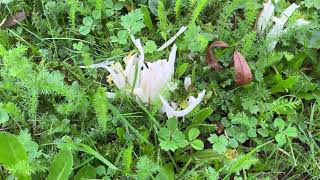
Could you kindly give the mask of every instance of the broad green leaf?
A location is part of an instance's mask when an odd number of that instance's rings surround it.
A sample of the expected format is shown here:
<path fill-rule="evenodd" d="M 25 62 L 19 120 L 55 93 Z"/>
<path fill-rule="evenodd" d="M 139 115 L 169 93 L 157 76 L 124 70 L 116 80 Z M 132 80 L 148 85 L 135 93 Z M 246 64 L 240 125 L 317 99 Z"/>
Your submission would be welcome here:
<path fill-rule="evenodd" d="M 227 149 L 225 145 L 220 142 L 216 142 L 218 143 L 214 143 L 212 147 L 214 151 L 215 151 L 219 154 L 220 154 L 224 153 Z"/>
<path fill-rule="evenodd" d="M 163 139 L 169 139 L 170 137 L 170 133 L 171 133 L 169 129 L 167 128 L 161 128 L 159 131 L 158 136 Z"/>
<path fill-rule="evenodd" d="M 220 137 L 219 135 L 219 143 L 220 141 L 223 145 L 228 146 L 228 140 L 225 135 L 221 135 Z"/>
<path fill-rule="evenodd" d="M 297 137 L 298 135 L 297 129 L 294 127 L 289 127 L 283 132 L 289 137 Z"/>
<path fill-rule="evenodd" d="M 142 13 L 143 11 L 144 17 L 144 22 L 147 27 L 149 30 L 153 30 L 154 26 L 151 18 L 149 10 L 146 6 L 142 6 L 141 9 Z"/>
<path fill-rule="evenodd" d="M 113 0 L 105 0 L 106 9 L 107 8 L 113 8 L 114 5 Z"/>
<path fill-rule="evenodd" d="M 88 35 L 90 33 L 91 29 L 90 27 L 86 26 L 81 26 L 79 29 L 79 33 L 82 35 Z"/>
<path fill-rule="evenodd" d="M 104 175 L 105 173 L 106 175 L 106 170 L 105 166 L 100 165 L 94 169 L 96 169 L 96 174 L 98 174 L 100 176 Z"/>
<path fill-rule="evenodd" d="M 96 10 L 92 11 L 92 17 L 96 20 L 102 19 L 101 18 L 101 11 L 99 10 Z"/>
<path fill-rule="evenodd" d="M 212 144 L 217 142 L 218 140 L 218 136 L 215 134 L 211 134 L 209 138 L 208 139 L 209 142 L 212 143 Z"/>
<path fill-rule="evenodd" d="M 188 135 L 189 141 L 192 141 L 196 139 L 199 135 L 200 134 L 200 130 L 197 128 L 193 128 L 189 130 Z"/>
<path fill-rule="evenodd" d="M 119 44 L 127 44 L 128 34 L 126 30 L 121 30 L 117 33 L 118 39 Z"/>
<path fill-rule="evenodd" d="M 231 138 L 229 141 L 229 146 L 232 148 L 237 148 L 239 146 L 238 142 L 235 138 Z"/>
<path fill-rule="evenodd" d="M 167 163 L 169 164 L 164 165 L 160 170 L 158 174 L 155 179 L 158 180 L 174 180 L 175 178 L 174 167 L 172 163 Z"/>
<path fill-rule="evenodd" d="M 210 117 L 213 112 L 213 109 L 209 107 L 208 107 L 204 109 L 203 109 L 195 115 L 192 122 L 194 123 L 192 124 L 200 124 L 204 122 L 208 117 Z"/>
<path fill-rule="evenodd" d="M 286 142 L 286 137 L 284 133 L 279 133 L 281 134 L 277 134 L 275 137 L 276 142 L 277 141 L 280 146 L 284 145 Z"/>
<path fill-rule="evenodd" d="M 197 150 L 203 150 L 204 146 L 204 144 L 201 140 L 197 139 L 193 141 L 192 140 L 191 145 L 192 147 Z"/>
<path fill-rule="evenodd" d="M 6 111 L 0 107 L 0 124 L 3 123 L 7 122 L 9 120 L 9 116 L 7 112 L 8 111 Z"/>
<path fill-rule="evenodd" d="M 77 173 L 74 177 L 74 180 L 92 179 L 95 179 L 96 177 L 96 170 L 93 166 L 89 165 L 86 165 L 82 167 Z"/>
<path fill-rule="evenodd" d="M 114 8 L 114 10 L 118 11 L 122 9 L 124 6 L 122 3 L 119 2 L 115 4 L 113 8 Z"/>
<path fill-rule="evenodd" d="M 276 118 L 273 124 L 275 127 L 278 127 L 280 132 L 282 132 L 285 126 L 285 122 L 281 119 L 280 118 Z"/>
<path fill-rule="evenodd" d="M 298 83 L 300 77 L 298 76 L 289 76 L 287 79 L 283 80 L 281 75 L 280 74 L 276 74 L 274 77 L 274 81 L 276 84 L 272 86 L 271 91 L 273 93 L 285 92 L 287 90 L 291 90 L 294 85 Z"/>
<path fill-rule="evenodd" d="M 17 137 L 7 132 L 0 132 L 0 164 L 1 164 L 6 168 L 12 168 L 19 163 L 26 162 L 28 162 L 28 157 L 27 152 L 23 145 L 18 139 Z M 23 174 L 18 173 L 17 171 L 14 175 L 20 179 L 31 179 L 29 175 Z"/>
<path fill-rule="evenodd" d="M 183 75 L 187 70 L 189 66 L 189 63 L 184 63 L 178 67 L 176 71 L 176 75 L 178 79 L 182 77 Z"/>
<path fill-rule="evenodd" d="M 49 171 L 48 180 L 68 180 L 68 178 L 72 171 L 73 163 L 73 158 L 72 154 L 70 150 L 62 149 L 54 158 L 51 164 L 50 170 Z"/>
<path fill-rule="evenodd" d="M 263 137 L 268 137 L 269 133 L 267 129 L 261 128 L 260 128 L 256 131 Z"/>
<path fill-rule="evenodd" d="M 92 17 L 88 16 L 87 16 L 83 18 L 83 24 L 86 26 L 91 27 L 92 26 L 94 21 Z"/>
<path fill-rule="evenodd" d="M 175 130 L 179 129 L 178 128 L 178 122 L 176 118 L 174 117 L 169 119 L 168 118 L 167 125 L 168 129 L 172 131 Z"/>
<path fill-rule="evenodd" d="M 255 138 L 253 137 L 257 137 L 256 130 L 255 128 L 250 128 L 248 131 L 248 137 Z"/>
<path fill-rule="evenodd" d="M 113 9 L 106 9 L 105 12 L 106 16 L 109 17 L 113 15 L 114 13 Z"/>

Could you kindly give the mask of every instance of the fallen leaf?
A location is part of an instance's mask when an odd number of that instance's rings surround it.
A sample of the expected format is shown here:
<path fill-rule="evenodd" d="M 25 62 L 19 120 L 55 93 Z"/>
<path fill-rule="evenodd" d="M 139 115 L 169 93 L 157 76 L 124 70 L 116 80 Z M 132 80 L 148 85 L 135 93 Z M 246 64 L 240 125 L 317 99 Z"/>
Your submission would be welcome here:
<path fill-rule="evenodd" d="M 220 47 L 226 48 L 230 46 L 229 45 L 222 41 L 216 41 L 211 44 L 210 45 L 207 50 L 207 61 L 209 66 L 215 68 L 213 69 L 220 70 L 224 68 L 218 63 L 217 59 L 212 51 L 213 48 Z"/>
<path fill-rule="evenodd" d="M 20 12 L 18 12 L 6 19 L 6 20 L 3 25 L 5 27 L 12 27 L 16 25 L 22 21 L 26 19 L 26 15 L 24 11 Z"/>
<path fill-rule="evenodd" d="M 240 85 L 244 85 L 250 83 L 252 80 L 252 74 L 250 69 L 246 61 L 242 55 L 241 54 L 241 53 L 236 50 L 234 53 L 233 59 L 234 63 L 234 67 L 236 72 L 236 78 L 235 80 L 236 84 Z"/>

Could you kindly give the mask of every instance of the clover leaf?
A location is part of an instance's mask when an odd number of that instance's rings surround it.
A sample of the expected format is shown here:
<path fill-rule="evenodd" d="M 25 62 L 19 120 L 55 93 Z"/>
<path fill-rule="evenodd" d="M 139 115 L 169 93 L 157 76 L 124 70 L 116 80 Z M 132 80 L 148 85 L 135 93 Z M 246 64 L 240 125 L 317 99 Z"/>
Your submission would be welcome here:
<path fill-rule="evenodd" d="M 197 128 L 193 128 L 189 130 L 188 135 L 189 142 L 192 147 L 197 150 L 203 150 L 204 146 L 204 144 L 201 140 L 197 139 L 196 139 L 200 134 L 200 130 Z"/>
<path fill-rule="evenodd" d="M 219 137 L 215 134 L 211 134 L 209 138 L 208 137 L 208 141 L 212 144 L 213 144 L 212 146 L 213 150 L 220 154 L 224 153 L 227 149 L 227 147 L 229 143 L 227 137 L 224 135 L 219 136 Z"/>
<path fill-rule="evenodd" d="M 167 127 L 164 127 L 160 129 L 158 135 L 159 135 L 160 147 L 166 151 L 171 150 L 171 151 L 175 151 L 176 149 L 185 147 L 188 145 L 188 141 L 185 139 L 185 135 L 180 131 L 178 129 L 178 122 L 176 118 L 170 118 L 167 122 Z"/>
<path fill-rule="evenodd" d="M 275 139 L 279 146 L 283 146 L 287 141 L 287 138 L 291 138 L 299 136 L 298 135 L 297 129 L 296 127 L 288 126 L 284 131 L 285 125 L 285 121 L 284 121 L 278 117 L 274 122 L 273 124 L 276 128 L 277 126 L 279 130 L 275 137 Z"/>

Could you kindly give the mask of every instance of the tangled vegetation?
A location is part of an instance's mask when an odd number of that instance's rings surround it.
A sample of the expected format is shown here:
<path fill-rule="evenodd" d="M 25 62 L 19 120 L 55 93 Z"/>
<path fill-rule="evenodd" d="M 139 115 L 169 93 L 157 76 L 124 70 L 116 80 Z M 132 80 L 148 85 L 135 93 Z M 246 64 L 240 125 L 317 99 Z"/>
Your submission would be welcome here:
<path fill-rule="evenodd" d="M 51 180 L 82 179 L 247 179 L 316 179 L 320 176 L 320 0 L 272 0 L 264 5 L 262 0 L 247 1 L 243 0 L 0 0 L 0 179 L 47 179 Z M 141 68 L 136 68 L 136 74 L 125 77 L 134 79 L 134 83 L 127 87 L 120 86 L 111 71 L 128 64 L 128 59 L 143 56 L 151 74 L 158 68 L 159 59 L 172 58 L 177 47 L 173 74 L 159 73 L 146 83 L 157 83 L 167 75 L 170 80 L 162 82 L 167 86 L 160 93 L 142 100 L 134 88 L 137 79 L 144 78 L 137 75 Z M 274 16 L 264 24 L 263 7 L 274 7 Z M 174 36 L 181 29 L 181 33 L 168 48 L 159 47 Z M 291 15 L 284 16 L 286 8 L 296 5 Z M 191 112 L 182 115 L 178 111 L 189 108 Z M 87 68 L 102 62 L 103 68 Z M 165 103 L 168 107 L 163 114 L 163 107 Z M 197 102 L 191 109 L 191 102 Z M 139 42 L 143 48 L 139 50 Z"/>

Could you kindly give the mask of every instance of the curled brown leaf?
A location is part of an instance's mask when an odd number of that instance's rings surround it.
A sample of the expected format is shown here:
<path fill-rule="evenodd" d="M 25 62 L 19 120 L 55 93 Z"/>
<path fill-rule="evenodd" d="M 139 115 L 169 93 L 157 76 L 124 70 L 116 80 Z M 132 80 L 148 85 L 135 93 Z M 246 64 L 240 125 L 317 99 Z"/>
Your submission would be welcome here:
<path fill-rule="evenodd" d="M 5 21 L 2 26 L 5 27 L 12 27 L 16 25 L 22 21 L 26 19 L 26 13 L 23 11 L 15 13 L 13 16 L 8 17 Z"/>
<path fill-rule="evenodd" d="M 236 84 L 240 85 L 244 85 L 250 83 L 252 80 L 252 74 L 250 68 L 247 63 L 246 61 L 239 51 L 236 50 L 234 53 L 233 59 L 234 63 L 234 67 L 236 72 L 236 78 L 235 80 Z"/>
<path fill-rule="evenodd" d="M 208 48 L 207 51 L 207 62 L 209 66 L 215 68 L 213 69 L 220 70 L 224 68 L 218 63 L 217 59 L 212 51 L 213 48 L 220 47 L 226 48 L 230 46 L 226 43 L 222 41 L 216 41 L 212 43 L 211 43 Z"/>

